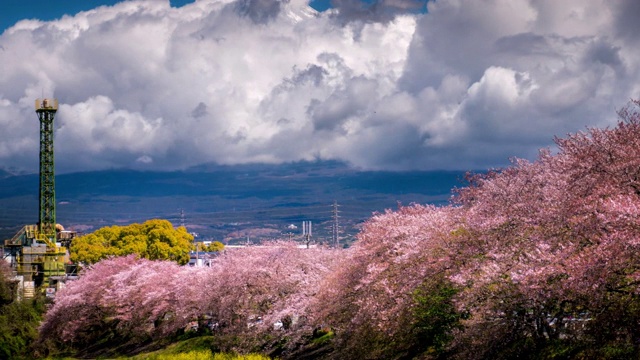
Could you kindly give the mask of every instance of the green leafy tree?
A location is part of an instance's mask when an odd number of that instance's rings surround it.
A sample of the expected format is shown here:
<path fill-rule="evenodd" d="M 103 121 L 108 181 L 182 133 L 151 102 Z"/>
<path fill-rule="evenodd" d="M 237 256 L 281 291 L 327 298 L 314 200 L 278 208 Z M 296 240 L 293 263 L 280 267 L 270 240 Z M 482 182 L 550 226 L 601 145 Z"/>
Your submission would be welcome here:
<path fill-rule="evenodd" d="M 409 353 L 414 356 L 424 353 L 441 356 L 452 339 L 454 330 L 463 328 L 460 322 L 466 315 L 457 310 L 453 300 L 459 290 L 440 273 L 432 277 L 426 278 L 422 285 L 414 291 L 413 296 L 415 303 L 412 330 L 413 340 L 408 342 L 413 345 Z"/>
<path fill-rule="evenodd" d="M 30 354 L 31 350 L 30 345 L 34 343 L 38 336 L 38 327 L 44 311 L 43 301 L 39 300 L 17 301 L 0 308 L 0 358 L 5 359 L 23 359 L 31 358 Z"/>
<path fill-rule="evenodd" d="M 186 264 L 189 260 L 189 254 L 193 241 L 193 236 L 183 227 L 174 228 L 169 221 L 154 219 L 140 224 L 136 223 L 126 226 L 114 226 L 101 228 L 93 233 L 74 239 L 70 248 L 70 257 L 72 261 L 92 264 L 111 256 L 121 256 L 136 254 L 142 258 L 154 260 L 171 260 L 181 264 Z"/>
<path fill-rule="evenodd" d="M 15 301 L 15 283 L 11 279 L 11 274 L 9 266 L 4 262 L 0 260 L 0 359 L 25 359 L 32 358 L 31 346 L 37 338 L 38 334 L 37 329 L 45 309 L 42 297 L 38 296 L 35 300 Z"/>
<path fill-rule="evenodd" d="M 11 270 L 8 264 L 4 261 L 0 261 L 0 306 L 2 306 L 11 303 L 14 299 L 13 293 L 15 289 L 12 286 L 10 279 Z"/>
<path fill-rule="evenodd" d="M 198 251 L 211 252 L 218 252 L 224 250 L 224 244 L 219 241 L 214 241 L 209 244 L 206 245 L 202 243 L 197 243 L 196 246 L 197 244 L 196 250 Z"/>

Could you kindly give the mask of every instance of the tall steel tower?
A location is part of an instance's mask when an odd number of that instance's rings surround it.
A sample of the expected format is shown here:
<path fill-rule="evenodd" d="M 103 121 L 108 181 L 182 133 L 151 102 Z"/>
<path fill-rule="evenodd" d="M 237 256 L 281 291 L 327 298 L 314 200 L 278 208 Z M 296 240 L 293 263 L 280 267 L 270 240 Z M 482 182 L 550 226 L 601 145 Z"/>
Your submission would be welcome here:
<path fill-rule="evenodd" d="M 40 123 L 40 174 L 39 197 L 39 216 L 38 229 L 41 235 L 47 240 L 53 243 L 56 243 L 56 218 L 55 185 L 54 158 L 54 143 L 53 139 L 54 133 L 54 117 L 58 108 L 58 103 L 57 99 L 37 99 L 35 102 L 35 107 Z"/>
<path fill-rule="evenodd" d="M 65 264 L 69 259 L 65 244 L 70 244 L 76 233 L 72 231 L 66 231 L 56 223 L 55 179 L 54 162 L 54 117 L 58 108 L 58 101 L 54 99 L 36 99 L 34 107 L 40 122 L 40 173 L 39 196 L 39 220 L 37 224 L 26 225 L 13 237 L 4 241 L 4 249 L 9 251 L 11 263 L 16 269 L 18 283 L 18 293 L 21 298 L 30 298 L 35 296 L 35 288 L 46 287 L 47 296 L 54 296 L 61 282 L 65 281 L 66 277 Z"/>

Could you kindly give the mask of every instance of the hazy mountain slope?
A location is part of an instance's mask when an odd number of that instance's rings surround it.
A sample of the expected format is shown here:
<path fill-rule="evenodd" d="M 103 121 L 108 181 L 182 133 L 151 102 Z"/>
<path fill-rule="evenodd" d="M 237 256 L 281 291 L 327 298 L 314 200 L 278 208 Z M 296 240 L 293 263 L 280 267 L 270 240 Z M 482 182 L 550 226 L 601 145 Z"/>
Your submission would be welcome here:
<path fill-rule="evenodd" d="M 340 217 L 346 235 L 358 231 L 354 227 L 373 212 L 395 207 L 399 203 L 445 203 L 450 196 L 452 187 L 463 186 L 464 172 L 400 172 L 356 171 L 341 162 L 304 162 L 275 165 L 256 164 L 229 166 L 210 164 L 175 172 L 142 172 L 130 170 L 117 170 L 64 174 L 56 176 L 56 190 L 58 221 L 64 225 L 89 231 L 95 227 L 140 221 L 155 217 L 169 218 L 177 225 L 183 221 L 180 216 L 181 208 L 185 215 L 184 220 L 188 227 L 206 236 L 225 237 L 230 233 L 240 232 L 244 229 L 273 229 L 269 236 L 273 235 L 290 223 L 313 220 L 319 235 L 327 232 L 327 224 L 332 218 L 332 204 L 334 200 L 339 203 Z M 38 175 L 30 175 L 0 177 L 0 237 L 5 238 L 26 222 L 37 222 Z"/>

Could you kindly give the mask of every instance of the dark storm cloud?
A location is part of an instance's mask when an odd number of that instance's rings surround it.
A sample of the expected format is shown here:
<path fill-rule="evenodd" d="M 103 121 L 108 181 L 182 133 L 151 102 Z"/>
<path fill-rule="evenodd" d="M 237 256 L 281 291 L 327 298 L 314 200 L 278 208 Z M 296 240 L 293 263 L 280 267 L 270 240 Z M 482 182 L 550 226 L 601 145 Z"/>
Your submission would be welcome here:
<path fill-rule="evenodd" d="M 344 21 L 356 21 L 354 20 L 365 21 L 382 22 L 391 21 L 397 14 L 405 14 L 408 12 L 413 12 L 418 13 L 425 9 L 428 0 L 380 0 L 365 2 L 358 0 L 332 0 L 331 2 L 333 7 L 338 10 L 336 16 Z"/>
<path fill-rule="evenodd" d="M 200 118 L 206 116 L 208 113 L 206 104 L 205 104 L 202 102 L 201 102 L 192 110 L 191 115 L 194 118 Z"/>
<path fill-rule="evenodd" d="M 377 90 L 377 84 L 375 81 L 360 77 L 350 79 L 345 89 L 340 89 L 323 101 L 312 99 L 308 108 L 308 113 L 316 130 L 323 130 L 340 131 L 339 127 L 351 118 L 360 113 L 365 112 L 372 107 L 371 100 L 375 98 Z M 371 114 L 364 114 L 365 117 Z"/>
<path fill-rule="evenodd" d="M 241 16 L 248 16 L 255 23 L 260 24 L 264 24 L 271 20 L 275 19 L 278 15 L 280 13 L 282 4 L 288 3 L 288 0 L 240 0 L 235 3 L 236 9 Z"/>
<path fill-rule="evenodd" d="M 328 73 L 323 67 L 313 64 L 308 66 L 304 71 L 297 72 L 291 81 L 292 84 L 301 84 L 309 82 L 315 86 L 319 86 L 323 81 L 325 77 Z"/>
<path fill-rule="evenodd" d="M 637 20 L 640 18 L 640 2 L 635 0 L 620 0 L 615 2 L 619 4 L 619 5 L 614 13 L 616 17 L 613 22 L 615 25 L 616 34 L 624 39 L 633 43 L 637 43 L 639 40 L 638 35 L 640 32 L 640 21 Z"/>
<path fill-rule="evenodd" d="M 591 61 L 597 62 L 604 65 L 607 65 L 614 69 L 619 70 L 623 70 L 624 65 L 621 58 L 620 54 L 621 48 L 610 43 L 605 41 L 596 41 L 591 47 L 588 51 L 587 58 Z"/>

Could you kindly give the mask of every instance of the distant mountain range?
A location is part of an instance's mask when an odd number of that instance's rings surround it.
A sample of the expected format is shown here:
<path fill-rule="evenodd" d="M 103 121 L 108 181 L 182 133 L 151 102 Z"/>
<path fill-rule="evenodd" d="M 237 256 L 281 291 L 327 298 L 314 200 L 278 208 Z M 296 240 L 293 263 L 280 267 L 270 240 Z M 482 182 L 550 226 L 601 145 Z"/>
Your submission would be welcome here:
<path fill-rule="evenodd" d="M 337 161 L 320 161 L 316 162 L 300 162 L 275 165 L 255 164 L 230 166 L 209 164 L 175 172 L 145 172 L 129 170 L 110 170 L 56 175 L 57 221 L 68 228 L 89 232 L 103 226 L 139 222 L 152 218 L 167 218 L 176 225 L 185 224 L 189 230 L 198 233 L 201 238 L 213 238 L 229 242 L 252 241 L 287 236 L 297 237 L 300 231 L 288 225 L 299 226 L 303 220 L 313 221 L 314 235 L 318 241 L 327 240 L 334 220 L 334 200 L 338 205 L 338 222 L 342 237 L 348 239 L 358 232 L 358 225 L 375 213 L 401 204 L 420 203 L 445 204 L 450 197 L 452 188 L 465 186 L 463 171 L 411 171 L 407 172 L 357 171 Z M 38 210 L 38 174 L 16 175 L 0 170 L 0 239 L 8 238 L 24 224 L 37 222 Z"/>

